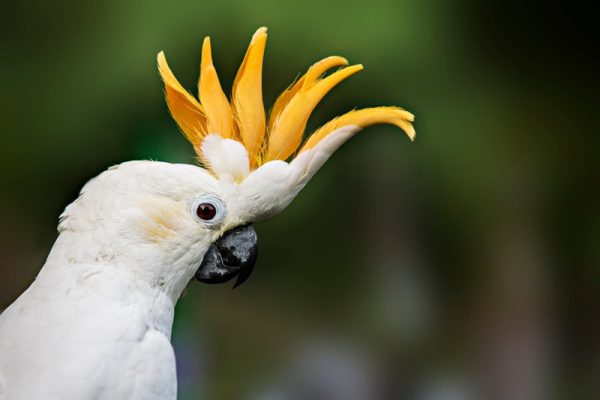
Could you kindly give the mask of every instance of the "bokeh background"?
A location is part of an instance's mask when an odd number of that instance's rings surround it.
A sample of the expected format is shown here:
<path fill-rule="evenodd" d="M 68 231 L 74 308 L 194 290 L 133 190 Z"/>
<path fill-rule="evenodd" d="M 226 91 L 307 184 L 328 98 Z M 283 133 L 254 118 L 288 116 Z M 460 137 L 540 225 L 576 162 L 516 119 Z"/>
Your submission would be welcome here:
<path fill-rule="evenodd" d="M 10 304 L 34 279 L 56 237 L 57 217 L 86 181 L 113 164 L 136 158 L 193 163 L 192 151 L 168 115 L 155 63 L 156 52 L 164 49 L 176 74 L 187 88 L 195 88 L 202 38 L 211 35 L 216 66 L 228 91 L 253 31 L 262 24 L 269 28 L 263 87 L 267 104 L 314 61 L 336 53 L 366 66 L 364 71 L 341 84 L 318 106 L 307 131 L 356 106 L 399 104 L 416 114 L 417 141 L 411 144 L 399 130 L 385 126 L 370 128 L 343 146 L 285 212 L 257 227 L 262 251 L 253 277 L 237 290 L 192 282 L 178 306 L 173 339 L 178 358 L 180 398 L 275 400 L 284 399 L 348 400 L 377 399 L 451 400 L 474 399 L 600 399 L 600 227 L 598 81 L 598 32 L 594 14 L 572 3 L 550 2 L 405 0 L 375 1 L 139 1 L 11 0 L 0 2 L 0 310 Z"/>

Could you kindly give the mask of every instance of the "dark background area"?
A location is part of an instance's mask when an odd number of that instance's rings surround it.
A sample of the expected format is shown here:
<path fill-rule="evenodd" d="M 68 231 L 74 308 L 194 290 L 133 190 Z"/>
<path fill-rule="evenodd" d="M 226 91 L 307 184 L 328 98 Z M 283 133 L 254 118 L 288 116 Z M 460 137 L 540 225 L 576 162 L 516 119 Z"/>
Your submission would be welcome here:
<path fill-rule="evenodd" d="M 262 251 L 253 277 L 240 289 L 192 283 L 178 306 L 173 341 L 178 355 L 180 398 L 235 399 L 590 399 L 599 397 L 600 359 L 600 226 L 598 81 L 598 24 L 592 10 L 567 2 L 384 1 L 222 2 L 190 1 L 115 1 L 93 2 L 32 0 L 0 3 L 0 310 L 10 304 L 33 280 L 55 239 L 58 216 L 86 181 L 111 165 L 136 158 L 193 163 L 193 152 L 167 113 L 155 60 L 157 51 L 164 50 L 175 73 L 186 88 L 195 88 L 202 37 L 211 35 L 216 67 L 228 92 L 253 30 L 265 24 L 269 29 L 264 75 L 264 95 L 267 108 L 290 82 L 316 60 L 337 53 L 366 68 L 337 88 L 318 106 L 307 131 L 354 107 L 396 104 L 416 114 L 417 140 L 412 144 L 394 127 L 372 127 L 343 146 L 283 214 L 257 227 Z"/>

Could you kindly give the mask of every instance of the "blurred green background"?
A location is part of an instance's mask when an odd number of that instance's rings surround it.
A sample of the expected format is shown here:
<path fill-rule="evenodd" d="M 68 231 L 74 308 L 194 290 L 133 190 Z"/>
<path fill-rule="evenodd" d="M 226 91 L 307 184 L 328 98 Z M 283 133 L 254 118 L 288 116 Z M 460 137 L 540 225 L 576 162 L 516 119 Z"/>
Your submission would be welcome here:
<path fill-rule="evenodd" d="M 366 69 L 342 84 L 322 102 L 309 122 L 309 130 L 356 106 L 399 105 L 416 114 L 417 141 L 412 143 L 398 130 L 385 126 L 370 128 L 342 147 L 282 215 L 257 227 L 262 251 L 253 277 L 238 290 L 192 282 L 178 306 L 173 341 L 178 356 L 180 399 L 407 399 L 448 400 L 471 399 L 600 399 L 600 250 L 598 74 L 598 32 L 591 11 L 558 2 L 391 1 L 119 1 L 2 1 L 0 8 L 0 310 L 10 304 L 34 279 L 56 237 L 57 217 L 86 181 L 111 165 L 134 158 L 193 163 L 193 152 L 168 115 L 154 57 L 163 49 L 175 73 L 187 88 L 195 88 L 202 38 L 212 36 L 215 64 L 228 91 L 253 31 L 264 24 L 269 30 L 264 76 L 265 103 L 270 106 L 278 93 L 317 59 L 338 53 Z"/>

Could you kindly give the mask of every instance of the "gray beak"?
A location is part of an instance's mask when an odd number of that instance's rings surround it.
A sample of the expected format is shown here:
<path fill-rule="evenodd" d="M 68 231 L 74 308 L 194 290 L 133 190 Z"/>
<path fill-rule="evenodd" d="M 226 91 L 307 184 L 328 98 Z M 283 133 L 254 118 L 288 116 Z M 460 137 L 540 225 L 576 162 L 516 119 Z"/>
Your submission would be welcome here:
<path fill-rule="evenodd" d="M 216 241 L 209 247 L 195 276 L 199 281 L 210 284 L 219 283 L 223 283 L 237 276 L 237 280 L 234 286 L 234 288 L 242 284 L 250 275 L 253 269 L 258 254 L 257 235 L 251 225 L 246 225 L 234 228 L 226 232 Z"/>

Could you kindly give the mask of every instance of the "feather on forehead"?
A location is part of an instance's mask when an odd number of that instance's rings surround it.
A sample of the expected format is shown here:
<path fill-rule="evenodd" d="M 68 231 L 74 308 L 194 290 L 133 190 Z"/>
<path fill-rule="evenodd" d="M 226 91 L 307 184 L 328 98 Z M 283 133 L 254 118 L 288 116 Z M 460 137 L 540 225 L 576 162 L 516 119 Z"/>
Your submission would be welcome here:
<path fill-rule="evenodd" d="M 182 87 L 168 66 L 164 53 L 160 52 L 157 58 L 159 71 L 165 85 L 166 101 L 171 114 L 183 133 L 193 146 L 200 161 L 217 176 L 228 172 L 240 182 L 253 170 L 270 161 L 287 159 L 311 149 L 328 136 L 341 128 L 352 126 L 356 132 L 371 125 L 380 124 L 391 124 L 400 128 L 414 141 L 415 133 L 412 123 L 414 117 L 410 112 L 395 106 L 368 108 L 351 111 L 330 121 L 319 128 L 302 144 L 305 128 L 311 113 L 324 96 L 341 81 L 363 69 L 362 65 L 348 66 L 348 60 L 337 56 L 328 57 L 312 65 L 304 75 L 285 90 L 276 100 L 267 121 L 262 95 L 262 67 L 268 29 L 261 27 L 254 34 L 234 81 L 230 101 L 223 91 L 213 63 L 210 38 L 206 37 L 203 43 L 197 99 Z M 331 68 L 338 68 L 335 72 L 323 77 Z"/>

